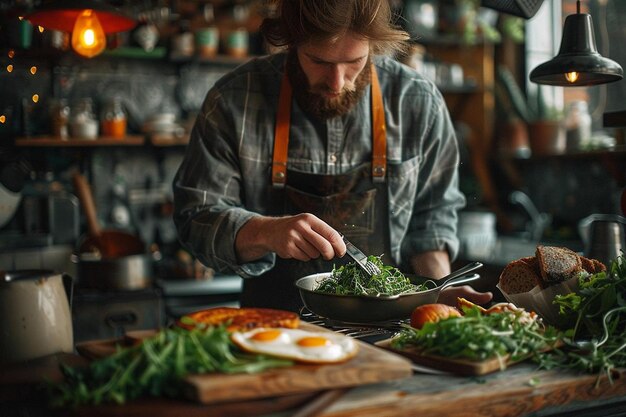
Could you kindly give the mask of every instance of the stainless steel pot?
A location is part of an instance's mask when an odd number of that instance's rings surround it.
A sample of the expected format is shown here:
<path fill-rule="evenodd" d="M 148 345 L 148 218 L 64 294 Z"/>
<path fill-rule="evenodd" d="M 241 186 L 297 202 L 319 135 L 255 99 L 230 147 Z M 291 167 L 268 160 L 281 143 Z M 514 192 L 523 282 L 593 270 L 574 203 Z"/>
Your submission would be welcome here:
<path fill-rule="evenodd" d="M 20 270 L 14 271 L 0 272 L 0 342 L 0 363 L 13 363 L 32 359 L 56 353 L 73 351 L 73 331 L 70 307 L 72 281 L 69 276 L 46 270 Z"/>
<path fill-rule="evenodd" d="M 321 282 L 331 276 L 331 272 L 313 274 L 299 279 L 295 283 L 299 291 L 304 304 L 307 308 L 318 315 L 329 319 L 357 323 L 367 323 L 391 320 L 401 320 L 408 319 L 415 308 L 425 304 L 436 303 L 441 291 L 450 286 L 466 283 L 480 278 L 479 274 L 468 274 L 483 265 L 479 262 L 475 262 L 454 272 L 444 279 L 436 287 L 423 291 L 392 296 L 380 296 L 344 295 L 327 294 L 314 291 Z M 415 276 L 409 276 L 410 281 L 417 285 L 432 280 L 428 278 Z"/>
<path fill-rule="evenodd" d="M 87 253 L 72 257 L 77 266 L 78 286 L 84 288 L 88 288 L 104 290 L 138 290 L 147 288 L 151 286 L 153 281 L 152 266 L 152 257 L 148 254 L 142 254 L 122 256 L 114 258 L 104 258 L 100 259 Z"/>

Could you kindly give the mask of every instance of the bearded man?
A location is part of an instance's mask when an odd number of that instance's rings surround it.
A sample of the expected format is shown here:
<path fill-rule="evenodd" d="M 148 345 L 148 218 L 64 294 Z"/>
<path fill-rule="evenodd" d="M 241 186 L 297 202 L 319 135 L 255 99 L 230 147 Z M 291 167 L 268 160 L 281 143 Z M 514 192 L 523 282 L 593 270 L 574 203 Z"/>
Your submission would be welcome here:
<path fill-rule="evenodd" d="M 437 279 L 450 272 L 450 262 L 457 255 L 459 244 L 456 233 L 457 212 L 466 202 L 458 187 L 459 153 L 455 134 L 445 102 L 434 84 L 391 57 L 405 48 L 409 35 L 395 26 L 388 0 L 279 0 L 276 16 L 264 19 L 260 30 L 269 44 L 280 48 L 281 52 L 251 60 L 220 79 L 208 93 L 195 124 L 185 157 L 174 180 L 175 220 L 181 242 L 199 261 L 221 272 L 233 272 L 245 278 L 240 305 L 298 310 L 303 305 L 293 281 L 308 274 L 328 271 L 346 262 L 343 235 L 367 254 L 381 256 L 384 264 Z M 443 291 L 439 301 L 454 303 L 458 295 L 483 305 L 491 299 L 491 293 L 479 293 L 465 286 Z"/>

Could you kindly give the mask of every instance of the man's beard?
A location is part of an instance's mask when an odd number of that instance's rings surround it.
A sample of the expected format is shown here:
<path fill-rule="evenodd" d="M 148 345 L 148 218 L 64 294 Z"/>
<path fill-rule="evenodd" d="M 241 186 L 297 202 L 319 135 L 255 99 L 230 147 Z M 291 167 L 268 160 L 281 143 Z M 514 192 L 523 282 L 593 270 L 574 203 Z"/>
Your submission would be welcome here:
<path fill-rule="evenodd" d="M 361 72 L 357 77 L 354 83 L 346 83 L 339 96 L 335 98 L 327 98 L 321 93 L 328 92 L 334 92 L 324 84 L 320 84 L 311 86 L 300 64 L 295 51 L 290 51 L 287 61 L 287 73 L 293 89 L 293 94 L 301 108 L 306 112 L 320 119 L 325 120 L 343 115 L 350 111 L 363 95 L 366 87 L 371 83 L 371 71 L 369 58 L 365 66 Z M 295 86 L 304 86 L 304 88 L 298 88 Z"/>

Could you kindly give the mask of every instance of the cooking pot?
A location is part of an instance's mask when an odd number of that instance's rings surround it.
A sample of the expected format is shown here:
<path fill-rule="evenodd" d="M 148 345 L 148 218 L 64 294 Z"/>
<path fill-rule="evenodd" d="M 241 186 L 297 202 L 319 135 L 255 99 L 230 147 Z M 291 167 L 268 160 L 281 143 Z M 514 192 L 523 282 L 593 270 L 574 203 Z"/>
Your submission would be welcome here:
<path fill-rule="evenodd" d="M 148 288 L 152 285 L 153 278 L 152 269 L 152 257 L 148 254 L 142 254 L 130 255 L 113 258 L 100 258 L 99 256 L 89 253 L 82 253 L 77 255 L 72 256 L 72 261 L 76 263 L 76 267 L 78 279 L 77 285 L 83 288 L 87 288 L 118 291 L 137 290 Z"/>
<path fill-rule="evenodd" d="M 84 239 L 81 245 L 80 252 L 91 252 L 96 253 L 102 258 L 116 258 L 124 256 L 142 254 L 145 250 L 145 244 L 136 236 L 127 232 L 118 230 L 102 230 L 98 222 L 95 201 L 89 185 L 86 179 L 79 173 L 74 173 L 73 178 L 74 187 L 84 212 L 86 219 L 88 232 L 88 236 Z"/>
<path fill-rule="evenodd" d="M 152 284 L 152 258 L 150 254 L 146 253 L 145 246 L 140 238 L 127 232 L 118 230 L 101 230 L 97 217 L 94 199 L 89 184 L 81 174 L 75 173 L 73 177 L 74 186 L 77 193 L 86 217 L 88 232 L 87 236 L 83 238 L 78 248 L 77 253 L 72 259 L 77 265 L 78 283 L 79 287 L 107 290 L 135 290 L 147 288 Z"/>
<path fill-rule="evenodd" d="M 436 284 L 437 286 L 424 291 L 391 296 L 383 295 L 377 296 L 328 294 L 314 291 L 320 283 L 331 276 L 332 272 L 319 273 L 306 276 L 297 280 L 295 284 L 299 291 L 304 304 L 312 312 L 329 319 L 357 323 L 368 323 L 392 320 L 401 320 L 408 319 L 415 308 L 425 304 L 436 303 L 441 291 L 450 286 L 466 283 L 480 278 L 479 274 L 468 274 L 483 265 L 479 262 L 475 262 L 452 273 Z M 406 275 L 414 285 L 424 284 L 428 281 L 436 282 L 429 278 Z"/>
<path fill-rule="evenodd" d="M 56 353 L 73 351 L 73 332 L 70 305 L 72 289 L 72 280 L 69 276 L 47 270 L 20 270 L 0 272 L 0 345 L 0 363 L 13 363 L 37 358 Z"/>

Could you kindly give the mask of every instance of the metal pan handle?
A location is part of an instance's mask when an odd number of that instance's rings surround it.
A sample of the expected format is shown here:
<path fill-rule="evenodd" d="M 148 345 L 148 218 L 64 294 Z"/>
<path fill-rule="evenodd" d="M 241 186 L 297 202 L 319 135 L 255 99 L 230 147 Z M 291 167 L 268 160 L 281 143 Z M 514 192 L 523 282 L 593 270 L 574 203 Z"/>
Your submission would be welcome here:
<path fill-rule="evenodd" d="M 439 280 L 443 282 L 439 288 L 443 288 L 453 284 L 447 284 L 456 278 L 466 275 L 471 272 L 482 267 L 484 265 L 480 262 L 477 261 L 470 263 L 459 269 L 452 272 L 446 276 Z M 462 283 L 458 281 L 454 281 L 454 285 L 455 284 Z"/>
<path fill-rule="evenodd" d="M 480 278 L 480 274 L 473 274 L 471 275 L 465 275 L 463 276 L 450 278 L 444 282 L 441 286 L 437 287 L 437 290 L 440 291 L 448 287 L 476 280 Z"/>

